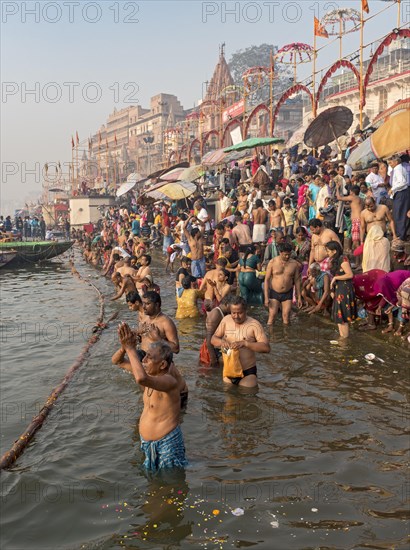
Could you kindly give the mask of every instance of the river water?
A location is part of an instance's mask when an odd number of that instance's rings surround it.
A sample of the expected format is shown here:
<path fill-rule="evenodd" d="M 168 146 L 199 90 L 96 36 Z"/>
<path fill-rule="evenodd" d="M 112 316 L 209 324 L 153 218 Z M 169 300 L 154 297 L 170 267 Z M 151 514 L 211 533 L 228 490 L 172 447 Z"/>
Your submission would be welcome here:
<path fill-rule="evenodd" d="M 409 514 L 410 483 L 407 476 L 409 432 L 408 379 L 409 354 L 407 345 L 392 337 L 356 332 L 346 345 L 329 343 L 337 338 L 336 328 L 330 323 L 300 315 L 287 330 L 279 322 L 271 335 L 271 354 L 258 356 L 259 390 L 247 392 L 236 387 L 225 389 L 220 371 L 198 367 L 198 351 L 203 338 L 203 321 L 177 320 L 182 348 L 176 362 L 187 380 L 191 395 L 182 425 L 190 465 L 183 475 L 149 479 L 142 471 L 137 422 L 141 409 L 141 394 L 130 375 L 111 365 L 111 356 L 117 347 L 116 322 L 110 324 L 59 400 L 40 431 L 12 469 L 1 473 L 2 509 L 1 548 L 6 550 L 215 548 L 302 549 L 405 548 Z M 1 422 L 1 453 L 5 452 L 26 426 L 81 351 L 100 309 L 94 289 L 72 276 L 68 265 L 57 260 L 44 265 L 1 272 L 2 403 Z M 156 258 L 153 271 L 161 288 L 164 313 L 175 315 L 174 276 L 164 274 L 163 263 Z M 107 296 L 113 294 L 112 286 L 76 254 L 76 268 Z M 107 302 L 106 318 L 118 309 L 121 319 L 132 323 L 136 320 L 123 303 Z M 248 312 L 266 324 L 267 313 L 258 307 Z M 384 360 L 369 364 L 363 356 L 370 352 Z"/>

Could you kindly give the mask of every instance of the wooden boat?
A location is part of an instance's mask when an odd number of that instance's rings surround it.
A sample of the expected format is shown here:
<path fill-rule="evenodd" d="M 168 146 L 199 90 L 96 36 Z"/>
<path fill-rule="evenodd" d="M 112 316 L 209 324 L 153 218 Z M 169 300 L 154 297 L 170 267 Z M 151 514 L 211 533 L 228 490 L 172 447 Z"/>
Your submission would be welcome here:
<path fill-rule="evenodd" d="M 18 253 L 13 250 L 5 251 L 0 250 L 0 268 L 4 267 L 5 266 L 13 261 L 17 255 L 17 254 Z"/>
<path fill-rule="evenodd" d="M 48 260 L 66 252 L 74 243 L 74 241 L 41 241 L 39 242 L 0 242 L 0 254 L 11 252 L 15 254 L 14 258 L 10 261 L 11 265 L 30 263 L 35 263 L 42 260 Z"/>

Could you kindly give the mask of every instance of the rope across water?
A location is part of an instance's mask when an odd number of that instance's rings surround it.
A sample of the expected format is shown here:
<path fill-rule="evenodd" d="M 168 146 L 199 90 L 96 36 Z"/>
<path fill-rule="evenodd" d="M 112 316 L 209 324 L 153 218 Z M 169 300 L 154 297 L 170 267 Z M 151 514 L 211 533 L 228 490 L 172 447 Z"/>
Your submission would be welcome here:
<path fill-rule="evenodd" d="M 83 282 L 88 284 L 94 288 L 98 295 L 100 306 L 99 314 L 93 329 L 93 334 L 87 341 L 80 354 L 59 385 L 53 389 L 40 411 L 32 420 L 24 432 L 19 437 L 8 451 L 4 453 L 0 460 L 0 470 L 10 468 L 26 448 L 36 432 L 41 428 L 45 420 L 52 409 L 57 399 L 62 393 L 73 377 L 75 373 L 83 364 L 90 349 L 99 339 L 102 332 L 107 326 L 104 322 L 105 303 L 104 296 L 98 288 L 92 283 L 84 279 L 76 269 L 73 262 L 70 261 L 72 268 L 72 274 L 78 278 Z M 117 314 L 114 314 L 107 322 L 112 321 Z"/>

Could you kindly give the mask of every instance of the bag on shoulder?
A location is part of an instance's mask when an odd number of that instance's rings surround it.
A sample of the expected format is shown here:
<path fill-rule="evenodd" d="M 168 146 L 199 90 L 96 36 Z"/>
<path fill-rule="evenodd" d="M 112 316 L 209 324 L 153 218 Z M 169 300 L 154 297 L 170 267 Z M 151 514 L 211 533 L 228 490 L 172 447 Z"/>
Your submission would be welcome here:
<path fill-rule="evenodd" d="M 243 369 L 240 361 L 239 354 L 239 350 L 228 349 L 226 352 L 223 352 L 223 376 L 231 378 L 243 378 Z"/>

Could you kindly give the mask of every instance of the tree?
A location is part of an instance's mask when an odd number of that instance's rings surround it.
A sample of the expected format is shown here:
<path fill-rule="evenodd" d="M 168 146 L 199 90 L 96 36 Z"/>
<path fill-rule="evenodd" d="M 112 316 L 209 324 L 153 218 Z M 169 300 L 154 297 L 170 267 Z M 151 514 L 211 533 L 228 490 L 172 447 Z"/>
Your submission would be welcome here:
<path fill-rule="evenodd" d="M 271 52 L 275 55 L 279 48 L 265 43 L 258 46 L 251 46 L 243 50 L 239 50 L 233 53 L 228 65 L 236 85 L 243 86 L 242 74 L 251 67 L 259 66 L 270 67 L 271 59 Z M 286 65 L 274 63 L 275 76 L 274 85 L 274 101 L 292 84 L 293 80 L 289 69 Z M 248 100 L 251 105 L 257 105 L 261 103 L 268 103 L 270 98 L 269 78 L 265 78 L 265 83 L 257 92 L 250 95 Z"/>

